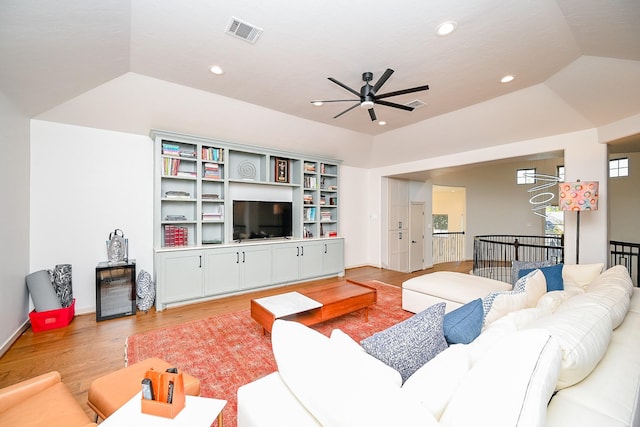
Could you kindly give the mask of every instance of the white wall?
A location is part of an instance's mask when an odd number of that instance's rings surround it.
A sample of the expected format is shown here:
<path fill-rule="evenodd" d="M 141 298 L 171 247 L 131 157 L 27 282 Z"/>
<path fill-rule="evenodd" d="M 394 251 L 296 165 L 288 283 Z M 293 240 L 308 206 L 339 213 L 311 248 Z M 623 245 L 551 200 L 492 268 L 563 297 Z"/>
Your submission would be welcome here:
<path fill-rule="evenodd" d="M 638 214 L 640 211 L 640 153 L 617 153 L 609 157 L 613 158 L 628 157 L 630 165 L 628 177 L 609 178 L 609 236 L 610 240 L 640 243 L 640 227 L 638 227 Z M 607 206 L 600 205 L 600 209 L 607 209 Z"/>
<path fill-rule="evenodd" d="M 120 227 L 129 241 L 129 257 L 137 261 L 137 270 L 153 271 L 153 145 L 149 137 L 75 126 L 32 120 L 31 124 L 30 243 L 30 271 L 53 268 L 57 264 L 72 264 L 72 285 L 78 313 L 95 311 L 95 268 L 98 262 L 107 260 L 105 241 L 111 231 Z"/>
<path fill-rule="evenodd" d="M 339 227 L 340 235 L 345 237 L 345 264 L 346 268 L 368 265 L 367 245 L 369 240 L 367 236 L 369 217 L 367 209 L 370 194 L 366 191 L 368 173 L 365 169 L 341 165 L 339 172 Z"/>
<path fill-rule="evenodd" d="M 0 91 L 0 193 L 2 197 L 2 220 L 0 224 L 0 352 L 1 355 L 17 337 L 16 333 L 28 320 L 28 293 L 25 282 L 25 277 L 29 272 L 29 120 L 21 114 L 15 106 Z"/>
<path fill-rule="evenodd" d="M 566 176 L 568 180 L 579 178 L 583 180 L 600 180 L 601 203 L 606 203 L 607 155 L 606 145 L 599 143 L 596 130 L 589 130 L 525 141 L 429 159 L 424 159 L 371 170 L 369 182 L 370 210 L 381 210 L 381 193 L 380 184 L 382 177 L 425 170 L 434 170 L 452 166 L 469 165 L 481 162 L 521 156 L 538 153 L 564 150 Z M 606 253 L 608 249 L 607 236 L 607 211 L 602 209 L 587 220 L 581 221 L 580 242 L 580 262 L 606 262 Z M 505 231 L 500 221 L 485 221 L 473 226 L 474 213 L 471 206 L 484 206 L 476 200 L 468 200 L 467 213 L 468 231 L 471 239 L 474 234 L 489 234 Z M 566 257 L 568 261 L 575 259 L 575 220 L 569 217 L 566 222 Z M 380 234 L 375 228 L 369 227 L 370 247 L 380 248 Z M 370 264 L 380 266 L 380 249 L 375 253 L 370 252 Z M 534 217 L 531 221 L 532 234 L 539 234 L 539 222 Z M 499 197 L 488 189 L 484 196 L 486 204 L 486 196 Z M 523 221 L 513 214 L 510 218 L 513 221 Z M 477 194 L 481 199 L 484 194 Z M 522 218 L 525 212 L 518 216 Z"/>

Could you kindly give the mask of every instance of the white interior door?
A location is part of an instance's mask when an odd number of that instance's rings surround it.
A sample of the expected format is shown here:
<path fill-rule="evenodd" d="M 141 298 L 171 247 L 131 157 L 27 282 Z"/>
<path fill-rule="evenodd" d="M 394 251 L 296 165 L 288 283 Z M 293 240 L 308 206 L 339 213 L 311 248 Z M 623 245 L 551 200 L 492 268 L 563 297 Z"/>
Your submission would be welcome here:
<path fill-rule="evenodd" d="M 410 264 L 410 270 L 411 272 L 424 269 L 424 230 L 425 224 L 424 213 L 425 207 L 424 203 L 412 202 L 410 208 L 410 244 L 409 248 Z"/>

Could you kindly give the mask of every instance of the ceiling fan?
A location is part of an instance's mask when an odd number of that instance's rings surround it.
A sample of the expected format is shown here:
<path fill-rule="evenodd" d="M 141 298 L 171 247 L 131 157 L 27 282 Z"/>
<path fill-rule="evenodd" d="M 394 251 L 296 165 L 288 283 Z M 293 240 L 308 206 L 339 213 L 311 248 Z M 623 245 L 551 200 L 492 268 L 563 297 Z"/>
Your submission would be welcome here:
<path fill-rule="evenodd" d="M 312 101 L 312 103 L 339 102 L 351 102 L 356 101 L 357 103 L 333 117 L 335 119 L 352 110 L 359 106 L 364 109 L 368 109 L 372 122 L 377 119 L 373 106 L 377 104 L 409 111 L 413 111 L 415 108 L 383 100 L 385 98 L 421 91 L 428 90 L 430 86 L 426 85 L 377 95 L 379 90 L 394 72 L 394 70 L 388 68 L 373 86 L 369 83 L 373 78 L 373 73 L 365 71 L 362 75 L 362 79 L 365 83 L 361 88 L 359 92 L 351 88 L 331 77 L 327 78 L 331 81 L 357 96 L 359 99 L 330 100 L 322 101 Z"/>

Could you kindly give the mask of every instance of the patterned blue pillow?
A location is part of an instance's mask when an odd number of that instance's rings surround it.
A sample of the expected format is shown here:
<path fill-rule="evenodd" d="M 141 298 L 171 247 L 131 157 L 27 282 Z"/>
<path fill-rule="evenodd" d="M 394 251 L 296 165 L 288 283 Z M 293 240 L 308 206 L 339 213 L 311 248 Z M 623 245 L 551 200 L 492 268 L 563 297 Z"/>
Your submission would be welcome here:
<path fill-rule="evenodd" d="M 479 298 L 456 309 L 445 315 L 443 326 L 445 338 L 449 344 L 458 344 L 456 343 L 469 344 L 480 335 L 482 328 L 484 316 L 482 300 Z"/>
<path fill-rule="evenodd" d="M 541 270 L 545 277 L 548 292 L 553 291 L 560 290 L 564 290 L 564 286 L 562 274 L 563 264 L 557 264 L 551 266 L 538 268 Z M 535 269 L 521 269 L 518 276 L 523 277 Z"/>
<path fill-rule="evenodd" d="M 403 382 L 410 377 L 413 373 L 438 354 L 448 347 L 444 336 L 443 325 L 445 306 L 445 302 L 436 304 L 385 330 L 377 333 L 361 341 L 362 347 L 371 355 L 400 372 Z"/>
<path fill-rule="evenodd" d="M 528 261 L 520 261 L 514 260 L 512 262 L 511 277 L 511 281 L 512 285 L 515 285 L 520 276 L 519 274 L 520 270 L 525 269 L 534 269 L 548 266 L 552 265 L 552 261 L 534 261 L 536 262 Z"/>

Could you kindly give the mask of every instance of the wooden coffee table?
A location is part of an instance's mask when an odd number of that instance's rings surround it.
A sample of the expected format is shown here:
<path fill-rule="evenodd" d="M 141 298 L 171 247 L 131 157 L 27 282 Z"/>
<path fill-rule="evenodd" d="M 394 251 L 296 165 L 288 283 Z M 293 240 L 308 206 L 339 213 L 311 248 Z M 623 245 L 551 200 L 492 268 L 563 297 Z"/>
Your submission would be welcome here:
<path fill-rule="evenodd" d="M 365 321 L 368 321 L 368 308 L 377 302 L 377 292 L 375 288 L 362 283 L 347 279 L 342 281 L 318 286 L 312 289 L 296 292 L 289 292 L 268 297 L 251 300 L 251 317 L 263 327 L 263 333 L 270 332 L 276 318 L 295 321 L 308 325 L 312 325 L 350 313 L 365 308 Z"/>

